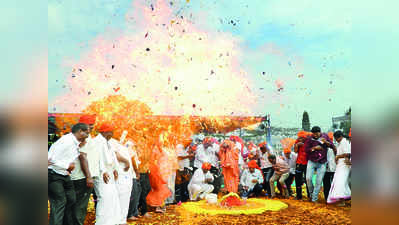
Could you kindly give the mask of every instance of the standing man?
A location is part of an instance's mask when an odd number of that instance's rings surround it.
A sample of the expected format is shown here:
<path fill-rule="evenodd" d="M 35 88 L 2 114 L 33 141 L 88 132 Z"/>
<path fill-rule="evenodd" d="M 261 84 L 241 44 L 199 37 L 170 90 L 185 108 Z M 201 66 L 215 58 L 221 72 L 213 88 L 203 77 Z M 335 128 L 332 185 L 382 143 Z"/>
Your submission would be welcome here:
<path fill-rule="evenodd" d="M 94 127 L 95 120 L 95 116 L 85 115 L 80 117 L 79 122 L 88 125 L 89 131 L 88 137 L 86 140 L 86 145 L 79 149 L 80 156 L 75 160 L 75 168 L 71 174 L 71 178 L 73 182 L 76 196 L 76 201 L 73 207 L 74 224 L 79 225 L 83 225 L 86 217 L 89 199 L 94 187 L 94 179 L 98 179 L 99 175 L 99 155 L 96 149 L 92 145 L 92 138 L 90 134 Z"/>
<path fill-rule="evenodd" d="M 327 148 L 330 147 L 335 149 L 335 147 L 330 139 L 327 134 L 323 133 L 322 135 L 320 127 L 316 126 L 311 128 L 312 136 L 308 137 L 305 143 L 305 150 L 308 157 L 308 163 L 307 168 L 306 179 L 309 190 L 311 197 L 311 202 L 316 202 L 318 199 L 318 195 L 320 191 L 321 185 L 326 171 L 327 153 Z M 315 186 L 313 185 L 312 178 L 315 171 L 316 173 L 316 182 Z"/>
<path fill-rule="evenodd" d="M 269 182 L 271 177 L 272 177 L 274 172 L 272 166 L 272 165 L 268 159 L 268 156 L 271 154 L 269 149 L 267 147 L 266 142 L 264 142 L 259 144 L 260 150 L 259 154 L 260 167 L 262 171 L 264 179 L 264 182 L 263 187 L 269 197 L 271 196 L 271 191 Z"/>
<path fill-rule="evenodd" d="M 48 154 L 48 195 L 50 202 L 50 214 L 49 225 L 73 225 L 73 214 L 72 207 L 75 203 L 76 199 L 73 182 L 70 177 L 71 172 L 74 170 L 75 166 L 74 161 L 79 155 L 79 149 L 83 147 L 86 143 L 85 141 L 88 135 L 89 129 L 87 125 L 82 123 L 78 123 L 72 127 L 72 132 L 63 136 L 54 143 L 50 148 Z"/>
<path fill-rule="evenodd" d="M 300 131 L 299 133 L 298 131 L 298 137 L 295 143 L 294 148 L 295 153 L 297 153 L 296 168 L 295 172 L 296 194 L 296 199 L 298 200 L 302 200 L 302 186 L 305 182 L 306 186 L 306 189 L 308 197 L 309 198 L 311 198 L 309 192 L 308 187 L 305 181 L 306 181 L 306 173 L 307 165 L 308 161 L 307 156 L 305 149 L 305 144 L 306 138 L 310 135 L 308 132 L 304 131 Z"/>
<path fill-rule="evenodd" d="M 336 168 L 336 164 L 335 159 L 336 153 L 332 148 L 328 148 L 327 155 L 327 159 L 326 172 L 323 179 L 323 189 L 325 201 L 327 202 L 328 196 L 331 188 L 331 184 L 333 180 Z"/>
<path fill-rule="evenodd" d="M 140 164 L 138 170 L 139 174 L 138 176 L 140 193 L 139 194 L 139 202 L 138 209 L 140 213 L 139 217 L 141 216 L 150 217 L 150 214 L 148 214 L 147 202 L 146 200 L 147 196 L 151 190 L 151 187 L 149 177 L 149 164 L 151 159 L 152 151 L 151 151 L 149 146 L 147 146 L 147 149 L 138 149 L 139 153 L 139 159 L 141 163 Z"/>
<path fill-rule="evenodd" d="M 134 144 L 130 141 L 127 141 L 126 146 L 129 150 L 132 159 L 133 171 L 132 169 L 133 175 L 133 179 L 129 205 L 128 213 L 128 217 L 127 221 L 130 222 L 138 219 L 139 212 L 138 211 L 138 207 L 140 196 L 141 189 L 138 177 L 139 175 L 138 169 L 138 165 L 140 164 Z"/>
<path fill-rule="evenodd" d="M 222 179 L 219 167 L 218 156 L 217 156 L 219 152 L 220 148 L 216 144 L 212 143 L 211 139 L 207 137 L 203 140 L 203 144 L 202 144 L 198 146 L 196 154 L 194 163 L 194 167 L 198 168 L 202 168 L 202 163 L 206 162 L 210 163 L 212 167 L 211 167 L 210 172 L 214 177 L 213 182 L 214 190 L 213 188 L 213 193 L 218 193 L 220 189 L 221 185 L 221 179 Z"/>
<path fill-rule="evenodd" d="M 119 224 L 126 224 L 127 222 L 128 211 L 129 209 L 130 197 L 133 184 L 133 171 L 132 167 L 131 156 L 128 149 L 115 139 L 111 138 L 109 142 L 115 153 L 118 163 L 118 179 L 116 185 L 118 191 L 120 207 L 120 220 Z"/>
<path fill-rule="evenodd" d="M 114 151 L 109 142 L 112 137 L 114 128 L 110 125 L 105 123 L 100 126 L 99 131 L 100 133 L 93 140 L 93 144 L 97 151 L 99 152 L 100 158 L 99 166 L 100 170 L 100 179 L 96 180 L 94 185 L 95 191 L 98 197 L 98 201 L 96 211 L 96 225 L 110 225 L 119 224 L 121 211 L 120 207 L 119 198 L 116 182 L 118 179 L 118 164 L 115 152 Z"/>

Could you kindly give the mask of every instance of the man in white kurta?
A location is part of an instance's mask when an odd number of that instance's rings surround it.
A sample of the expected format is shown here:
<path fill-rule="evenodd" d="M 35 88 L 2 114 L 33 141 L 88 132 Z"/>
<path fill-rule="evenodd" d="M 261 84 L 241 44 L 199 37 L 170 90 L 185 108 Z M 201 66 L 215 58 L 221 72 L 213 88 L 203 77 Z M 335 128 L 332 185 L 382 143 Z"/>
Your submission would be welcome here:
<path fill-rule="evenodd" d="M 120 220 L 119 224 L 126 224 L 127 222 L 128 211 L 129 209 L 130 198 L 133 182 L 133 167 L 131 159 L 132 157 L 129 152 L 129 149 L 122 145 L 116 140 L 112 138 L 109 142 L 115 153 L 117 157 L 118 161 L 118 179 L 116 182 L 116 186 L 118 191 L 119 197 L 120 209 Z"/>
<path fill-rule="evenodd" d="M 93 144 L 99 152 L 100 158 L 100 179 L 95 180 L 95 191 L 98 197 L 98 201 L 96 211 L 96 225 L 114 225 L 120 223 L 120 217 L 121 213 L 118 192 L 116 184 L 116 180 L 118 179 L 118 164 L 115 153 L 110 144 L 109 141 L 112 137 L 113 133 L 113 128 L 107 124 L 103 124 L 99 130 L 100 134 L 97 135 L 93 140 Z"/>
<path fill-rule="evenodd" d="M 211 163 L 204 162 L 201 168 L 197 169 L 194 173 L 188 186 L 188 188 L 190 199 L 194 201 L 198 199 L 198 197 L 201 199 L 205 198 L 205 196 L 213 191 L 214 187 L 209 183 L 213 182 L 213 178 L 214 179 L 212 175 L 209 171 L 211 167 Z"/>
<path fill-rule="evenodd" d="M 332 203 L 341 202 L 341 206 L 345 205 L 344 200 L 347 200 L 351 198 L 351 190 L 348 183 L 349 174 L 351 170 L 351 166 L 345 163 L 345 159 L 350 157 L 351 153 L 351 147 L 350 143 L 347 139 L 343 137 L 342 131 L 336 131 L 334 134 L 334 139 L 338 142 L 336 159 L 337 163 L 336 165 L 336 169 L 330 191 L 328 197 L 327 203 Z"/>

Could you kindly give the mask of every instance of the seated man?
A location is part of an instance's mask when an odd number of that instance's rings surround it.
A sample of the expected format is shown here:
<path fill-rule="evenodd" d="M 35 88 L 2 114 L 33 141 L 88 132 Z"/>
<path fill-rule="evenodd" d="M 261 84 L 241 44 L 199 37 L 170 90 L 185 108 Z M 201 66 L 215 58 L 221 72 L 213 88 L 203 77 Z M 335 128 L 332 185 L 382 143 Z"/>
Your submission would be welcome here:
<path fill-rule="evenodd" d="M 195 171 L 188 186 L 190 200 L 194 201 L 198 199 L 199 196 L 201 198 L 199 199 L 204 199 L 206 195 L 212 192 L 214 188 L 214 186 L 210 184 L 212 183 L 214 179 L 212 175 L 209 171 L 211 168 L 211 164 L 206 162 L 202 164 L 202 168 Z"/>
<path fill-rule="evenodd" d="M 262 173 L 255 160 L 251 160 L 248 164 L 248 169 L 243 172 L 240 183 L 241 185 L 241 196 L 246 198 L 247 197 L 251 195 L 254 195 L 258 197 L 261 193 L 262 189 L 263 177 Z"/>
<path fill-rule="evenodd" d="M 275 187 L 274 182 L 277 181 L 279 182 L 281 186 L 283 191 L 282 195 L 286 197 L 288 197 L 288 192 L 287 187 L 285 183 L 285 181 L 289 176 L 290 169 L 288 164 L 283 160 L 279 158 L 277 158 L 277 160 L 275 155 L 270 155 L 269 154 L 268 159 L 272 165 L 274 171 L 274 175 L 272 176 L 270 180 L 271 198 L 275 198 Z"/>

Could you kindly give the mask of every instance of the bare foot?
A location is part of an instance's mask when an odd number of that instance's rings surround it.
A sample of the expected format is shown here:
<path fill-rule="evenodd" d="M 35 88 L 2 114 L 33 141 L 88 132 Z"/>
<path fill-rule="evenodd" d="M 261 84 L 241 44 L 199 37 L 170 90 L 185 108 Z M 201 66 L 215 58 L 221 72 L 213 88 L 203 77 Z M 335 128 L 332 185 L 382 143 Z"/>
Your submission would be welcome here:
<path fill-rule="evenodd" d="M 128 222 L 138 220 L 138 218 L 134 216 L 130 217 L 127 219 Z"/>
<path fill-rule="evenodd" d="M 147 213 L 143 215 L 143 217 L 150 218 L 152 216 L 148 213 Z"/>

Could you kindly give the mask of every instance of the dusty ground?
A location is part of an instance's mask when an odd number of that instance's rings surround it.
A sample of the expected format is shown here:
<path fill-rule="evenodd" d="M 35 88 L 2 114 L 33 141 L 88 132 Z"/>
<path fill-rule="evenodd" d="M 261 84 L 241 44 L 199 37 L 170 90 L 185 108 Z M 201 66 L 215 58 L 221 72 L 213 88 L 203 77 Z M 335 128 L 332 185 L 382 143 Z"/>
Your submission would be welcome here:
<path fill-rule="evenodd" d="M 279 199 L 289 205 L 288 208 L 275 212 L 267 211 L 262 214 L 256 215 L 220 215 L 214 216 L 193 214 L 183 210 L 181 206 L 174 205 L 168 206 L 165 214 L 159 214 L 151 212 L 151 218 L 141 218 L 136 222 L 130 224 L 188 224 L 198 224 L 202 225 L 217 224 L 291 224 L 351 224 L 351 207 L 350 202 L 344 207 L 331 206 L 324 203 L 314 204 L 306 201 L 302 201 L 283 199 Z M 94 224 L 95 216 L 94 209 L 91 205 L 84 225 L 89 225 Z"/>

